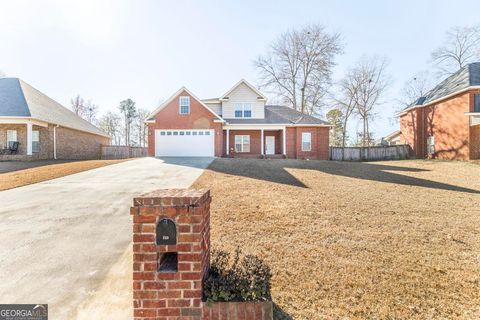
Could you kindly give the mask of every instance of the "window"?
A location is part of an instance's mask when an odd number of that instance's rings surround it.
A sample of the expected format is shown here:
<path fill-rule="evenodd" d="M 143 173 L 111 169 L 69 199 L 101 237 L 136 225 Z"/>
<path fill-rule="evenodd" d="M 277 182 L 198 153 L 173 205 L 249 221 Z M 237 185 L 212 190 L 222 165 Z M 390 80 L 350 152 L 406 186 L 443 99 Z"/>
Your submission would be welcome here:
<path fill-rule="evenodd" d="M 479 112 L 480 114 L 480 94 L 475 94 L 474 97 L 474 108 L 473 112 Z"/>
<path fill-rule="evenodd" d="M 190 97 L 188 96 L 180 96 L 179 99 L 179 110 L 180 114 L 189 114 L 190 110 Z"/>
<path fill-rule="evenodd" d="M 245 103 L 236 103 L 234 104 L 235 112 L 235 118 L 251 118 L 252 114 L 252 109 L 251 104 Z"/>
<path fill-rule="evenodd" d="M 165 131 L 161 131 L 160 134 L 164 136 L 166 134 Z"/>
<path fill-rule="evenodd" d="M 40 150 L 40 138 L 39 131 L 37 130 L 33 130 L 32 133 L 32 152 L 34 153 L 38 153 Z"/>
<path fill-rule="evenodd" d="M 427 152 L 430 156 L 431 155 L 435 153 L 435 140 L 434 136 L 428 136 L 427 141 Z"/>
<path fill-rule="evenodd" d="M 235 135 L 235 152 L 250 152 L 250 136 L 248 135 Z"/>
<path fill-rule="evenodd" d="M 311 151 L 311 133 L 309 132 L 303 132 L 302 135 L 302 151 Z"/>
<path fill-rule="evenodd" d="M 17 138 L 17 130 L 7 130 L 7 147 L 10 148 L 13 146 L 13 143 L 18 141 Z"/>

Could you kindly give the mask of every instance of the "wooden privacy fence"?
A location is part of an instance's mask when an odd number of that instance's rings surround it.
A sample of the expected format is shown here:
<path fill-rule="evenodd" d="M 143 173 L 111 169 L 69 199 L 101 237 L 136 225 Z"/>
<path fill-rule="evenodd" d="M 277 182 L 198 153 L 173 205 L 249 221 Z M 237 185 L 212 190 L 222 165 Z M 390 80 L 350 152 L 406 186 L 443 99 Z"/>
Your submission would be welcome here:
<path fill-rule="evenodd" d="M 116 146 L 101 146 L 101 158 L 106 160 L 115 159 L 123 159 L 130 158 L 147 157 L 147 148 L 143 147 Z"/>
<path fill-rule="evenodd" d="M 362 147 L 330 147 L 330 160 L 343 161 L 362 161 L 385 160 L 399 160 L 408 158 L 409 152 L 408 145 L 396 145 L 392 146 L 384 146 Z"/>

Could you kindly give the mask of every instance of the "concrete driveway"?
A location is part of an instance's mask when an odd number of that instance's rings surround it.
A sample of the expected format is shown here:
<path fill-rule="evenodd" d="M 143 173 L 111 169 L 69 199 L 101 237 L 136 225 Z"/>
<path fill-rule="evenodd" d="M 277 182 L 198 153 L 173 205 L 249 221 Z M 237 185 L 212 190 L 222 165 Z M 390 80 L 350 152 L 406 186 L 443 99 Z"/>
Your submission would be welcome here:
<path fill-rule="evenodd" d="M 132 315 L 131 278 L 131 239 L 132 221 L 129 211 L 133 196 L 160 188 L 187 187 L 199 176 L 213 159 L 207 158 L 178 159 L 172 158 L 166 159 L 142 158 L 92 170 L 36 184 L 0 192 L 0 303 L 48 303 L 50 319 L 130 319 Z"/>

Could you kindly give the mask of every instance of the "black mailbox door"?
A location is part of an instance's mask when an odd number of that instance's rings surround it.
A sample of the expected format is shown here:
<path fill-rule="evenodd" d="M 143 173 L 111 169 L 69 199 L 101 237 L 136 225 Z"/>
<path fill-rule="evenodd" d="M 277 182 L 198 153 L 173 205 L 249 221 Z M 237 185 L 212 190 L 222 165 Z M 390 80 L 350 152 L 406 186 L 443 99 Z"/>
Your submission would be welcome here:
<path fill-rule="evenodd" d="M 158 222 L 156 230 L 156 244 L 159 245 L 171 245 L 176 244 L 176 228 L 175 224 L 172 220 L 168 219 L 163 219 Z"/>

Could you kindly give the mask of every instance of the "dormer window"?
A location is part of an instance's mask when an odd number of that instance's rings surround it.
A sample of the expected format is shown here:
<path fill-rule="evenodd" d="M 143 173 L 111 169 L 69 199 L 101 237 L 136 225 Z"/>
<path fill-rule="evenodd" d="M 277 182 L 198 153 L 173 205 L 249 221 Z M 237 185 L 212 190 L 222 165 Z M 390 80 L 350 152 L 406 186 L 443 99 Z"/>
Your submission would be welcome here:
<path fill-rule="evenodd" d="M 190 112 L 190 97 L 188 96 L 180 96 L 179 99 L 179 113 L 182 114 L 189 114 Z"/>
<path fill-rule="evenodd" d="M 237 103 L 234 105 L 235 111 L 235 118 L 251 118 L 252 116 L 252 109 L 251 104 L 247 103 Z"/>

